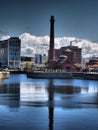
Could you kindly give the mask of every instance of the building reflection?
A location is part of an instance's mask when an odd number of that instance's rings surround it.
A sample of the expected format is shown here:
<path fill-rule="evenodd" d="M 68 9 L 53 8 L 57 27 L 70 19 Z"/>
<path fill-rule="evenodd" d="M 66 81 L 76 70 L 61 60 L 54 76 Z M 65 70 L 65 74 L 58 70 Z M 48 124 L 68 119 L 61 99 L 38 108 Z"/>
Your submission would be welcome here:
<path fill-rule="evenodd" d="M 16 109 L 20 107 L 20 84 L 0 84 L 0 102 L 2 105 L 6 105 L 9 106 L 10 110 L 13 111 L 13 110 L 17 111 L 19 109 Z"/>
<path fill-rule="evenodd" d="M 88 101 L 92 101 L 92 103 L 98 104 L 98 87 L 94 86 L 96 87 L 89 86 L 91 87 L 81 87 L 69 86 L 59 85 L 61 86 L 54 85 L 54 80 L 50 80 L 49 84 L 47 85 L 46 85 L 43 83 L 31 83 L 33 82 L 27 83 L 13 84 L 0 84 L 0 101 L 2 105 L 8 105 L 9 107 L 16 108 L 14 107 L 18 108 L 21 105 L 29 105 L 34 106 L 34 105 L 39 107 L 42 106 L 47 106 L 47 103 L 49 107 L 58 105 L 55 103 L 59 101 L 57 99 L 59 98 L 60 101 L 64 101 L 64 102 L 68 101 L 71 105 L 71 102 L 73 102 L 72 105 L 73 105 L 74 102 L 78 102 L 78 99 L 80 96 L 82 100 L 84 94 L 89 99 L 90 96 L 90 100 Z M 67 103 L 65 106 L 63 105 L 59 107 L 63 107 L 63 106 L 68 108 Z M 85 99 L 85 103 L 87 100 L 87 99 Z M 74 107 L 74 106 L 71 107 L 75 108 Z M 70 98 L 71 100 L 68 99 Z M 75 97 L 76 95 L 76 99 Z"/>

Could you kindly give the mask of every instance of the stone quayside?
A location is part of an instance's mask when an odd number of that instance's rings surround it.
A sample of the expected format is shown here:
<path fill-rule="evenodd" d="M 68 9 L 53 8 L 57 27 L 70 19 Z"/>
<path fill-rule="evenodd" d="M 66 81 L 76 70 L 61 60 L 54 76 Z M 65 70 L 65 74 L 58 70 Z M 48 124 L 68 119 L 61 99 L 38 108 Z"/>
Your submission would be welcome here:
<path fill-rule="evenodd" d="M 49 78 L 50 79 L 69 79 L 74 78 L 81 79 L 85 79 L 98 80 L 98 73 L 91 73 L 77 72 L 27 72 L 27 77 L 35 78 L 39 78 L 42 79 L 40 78 L 44 79 L 42 78 L 47 79 Z"/>

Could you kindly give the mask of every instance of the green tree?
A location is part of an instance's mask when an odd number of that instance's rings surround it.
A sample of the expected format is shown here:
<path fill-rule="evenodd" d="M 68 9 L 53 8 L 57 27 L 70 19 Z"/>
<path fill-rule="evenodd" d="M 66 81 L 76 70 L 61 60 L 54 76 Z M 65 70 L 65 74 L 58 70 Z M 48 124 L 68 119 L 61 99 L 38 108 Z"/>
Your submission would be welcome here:
<path fill-rule="evenodd" d="M 25 70 L 32 70 L 33 67 L 35 67 L 35 64 L 29 61 L 28 61 L 26 62 L 25 62 L 23 66 Z"/>

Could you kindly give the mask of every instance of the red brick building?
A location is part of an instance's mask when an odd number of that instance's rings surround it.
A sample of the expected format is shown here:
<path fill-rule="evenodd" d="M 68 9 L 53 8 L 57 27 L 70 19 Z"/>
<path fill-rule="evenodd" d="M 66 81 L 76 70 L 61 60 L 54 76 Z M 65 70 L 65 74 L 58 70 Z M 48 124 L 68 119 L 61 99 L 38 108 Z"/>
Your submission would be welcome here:
<path fill-rule="evenodd" d="M 71 46 L 71 45 L 66 47 L 62 47 L 59 49 L 55 49 L 55 58 L 56 60 L 54 66 L 55 68 L 66 69 L 70 69 L 70 70 L 74 69 L 76 63 L 77 64 L 81 64 L 81 58 L 82 60 L 81 52 L 81 48 L 79 48 L 76 46 Z"/>

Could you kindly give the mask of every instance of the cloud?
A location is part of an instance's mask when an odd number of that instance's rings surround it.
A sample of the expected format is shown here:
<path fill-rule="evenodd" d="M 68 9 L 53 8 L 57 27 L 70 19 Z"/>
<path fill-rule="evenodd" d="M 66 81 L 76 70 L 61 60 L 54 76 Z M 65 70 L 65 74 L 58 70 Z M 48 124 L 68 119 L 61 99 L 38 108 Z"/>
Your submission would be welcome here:
<path fill-rule="evenodd" d="M 1 40 L 6 40 L 10 38 L 10 36 L 8 35 L 4 35 L 6 36 L 2 36 Z"/>
<path fill-rule="evenodd" d="M 47 52 L 49 48 L 49 36 L 43 36 L 37 37 L 39 36 L 30 35 L 29 33 L 25 33 L 21 35 L 20 34 L 20 38 L 22 42 L 22 51 L 23 53 L 23 50 L 25 55 L 29 55 L 30 56 L 28 52 L 27 54 L 27 50 L 29 47 L 30 51 L 31 49 L 30 54 L 33 55 L 36 53 L 43 54 L 47 54 Z M 70 41 L 72 41 L 72 45 L 77 46 L 80 48 L 82 48 L 82 57 L 84 58 L 88 58 L 94 56 L 98 56 L 98 44 L 96 43 L 91 42 L 87 40 L 75 38 L 76 37 L 62 37 L 58 38 L 55 38 L 55 48 L 58 49 L 63 46 L 68 46 L 70 45 Z"/>
<path fill-rule="evenodd" d="M 40 36 L 30 35 L 29 33 L 25 33 L 19 36 L 21 37 L 19 37 L 21 40 L 21 53 L 22 51 L 21 55 L 29 56 L 33 56 L 37 53 L 38 54 L 47 54 L 47 52 L 49 48 L 48 49 L 49 41 L 49 37 L 48 36 L 38 37 Z"/>
<path fill-rule="evenodd" d="M 28 33 L 24 33 L 19 36 L 19 37 L 21 40 L 21 55 L 29 56 L 33 56 L 37 53 L 38 54 L 44 54 L 48 55 L 48 52 L 47 54 L 49 47 L 49 36 L 40 36 L 32 35 Z M 84 58 L 88 58 L 93 56 L 97 56 L 98 58 L 98 44 L 87 40 L 75 38 L 76 37 L 62 37 L 58 38 L 55 38 L 55 48 L 59 49 L 60 47 L 64 46 L 68 46 L 70 45 L 70 41 L 72 41 L 72 45 L 77 46 L 80 48 L 82 48 L 82 57 Z M 4 36 L 3 39 L 6 38 L 6 39 L 10 36 Z"/>

